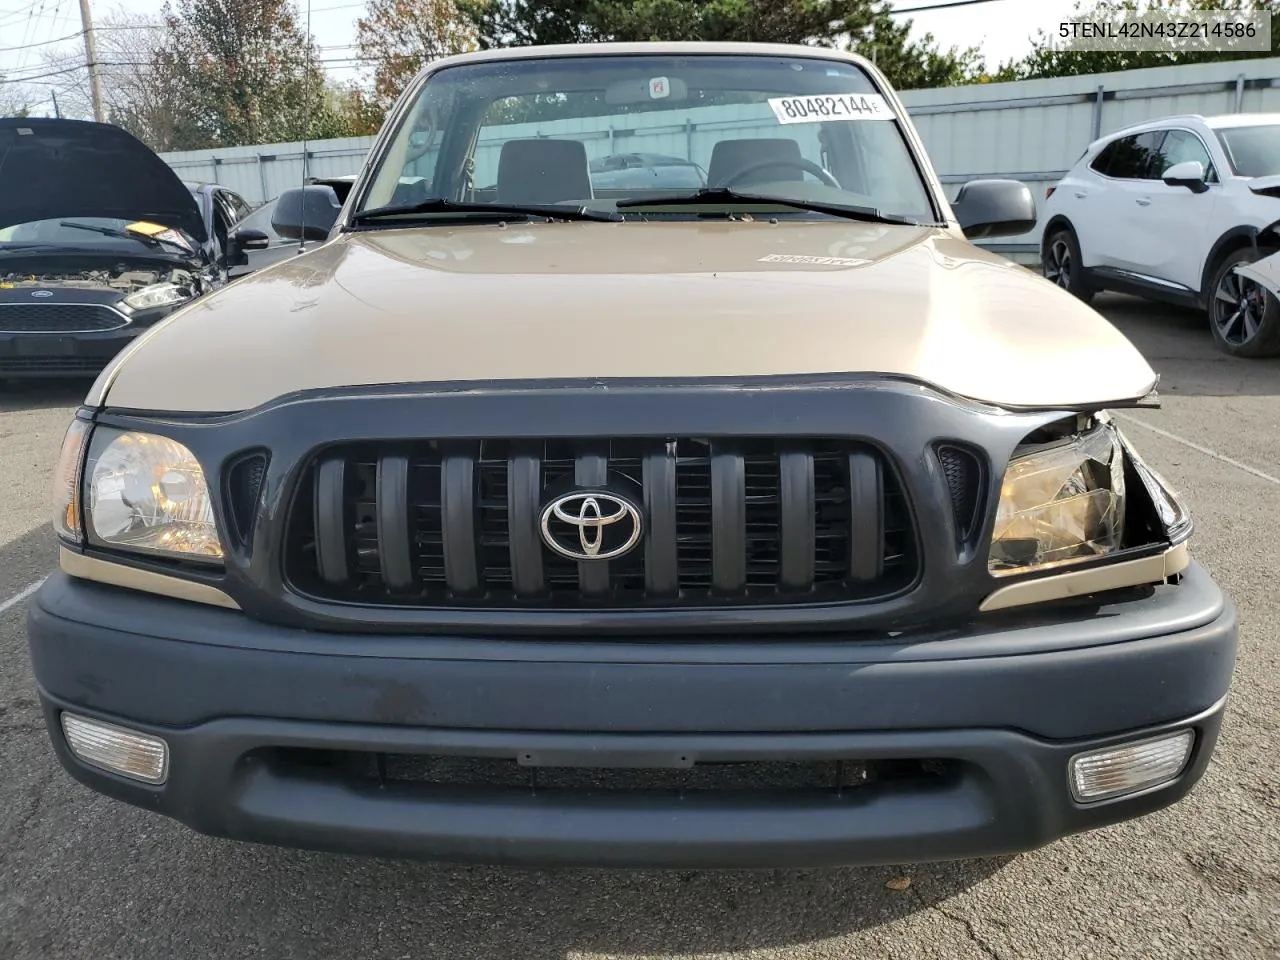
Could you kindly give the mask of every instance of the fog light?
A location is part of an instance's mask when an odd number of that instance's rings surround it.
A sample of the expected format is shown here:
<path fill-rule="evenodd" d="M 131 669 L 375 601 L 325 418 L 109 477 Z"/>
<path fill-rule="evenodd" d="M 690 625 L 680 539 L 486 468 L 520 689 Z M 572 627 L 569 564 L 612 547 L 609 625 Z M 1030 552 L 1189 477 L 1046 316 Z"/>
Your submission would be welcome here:
<path fill-rule="evenodd" d="M 125 729 L 115 725 L 70 714 L 64 712 L 61 716 L 62 728 L 69 746 L 74 755 L 85 762 L 131 778 L 154 784 L 162 783 L 166 779 L 168 754 L 165 740 Z"/>
<path fill-rule="evenodd" d="M 1194 739 L 1194 731 L 1184 730 L 1179 732 L 1120 746 L 1078 754 L 1070 759 L 1069 768 L 1072 792 L 1078 802 L 1098 801 L 1149 788 L 1172 780 L 1181 773 L 1188 759 Z"/>

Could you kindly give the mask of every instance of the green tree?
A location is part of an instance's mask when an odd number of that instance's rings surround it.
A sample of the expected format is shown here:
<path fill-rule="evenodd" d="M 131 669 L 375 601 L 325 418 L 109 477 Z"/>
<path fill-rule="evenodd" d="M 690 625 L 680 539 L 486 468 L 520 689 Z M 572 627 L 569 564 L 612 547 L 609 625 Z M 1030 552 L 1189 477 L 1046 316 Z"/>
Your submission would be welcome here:
<path fill-rule="evenodd" d="M 325 112 L 326 81 L 318 64 L 314 42 L 299 26 L 296 8 L 287 0 L 177 0 L 177 9 L 165 4 L 167 34 L 164 45 L 154 56 L 153 69 L 171 80 L 186 114 L 173 149 L 188 149 L 297 140 L 310 135 L 312 123 L 328 123 Z"/>
<path fill-rule="evenodd" d="M 985 70 L 985 64 L 978 49 L 939 48 L 933 34 L 926 34 L 917 40 L 910 40 L 913 21 L 894 16 L 886 4 L 875 6 L 867 5 L 866 12 L 857 20 L 846 20 L 850 35 L 846 48 L 871 59 L 897 90 L 952 86 L 976 82 Z"/>
<path fill-rule="evenodd" d="M 1064 40 L 1048 35 L 1042 29 L 1031 41 L 1033 50 L 1024 58 L 1001 65 L 989 78 L 994 81 L 1001 81 L 1083 75 L 1132 69 L 1205 62 L 1214 62 L 1265 57 L 1267 53 L 1245 50 L 1207 51 L 1188 49 L 1192 41 L 1174 41 L 1168 50 L 1149 51 L 1089 50 L 1071 49 Z M 1280 49 L 1280 0 L 1148 0 L 1140 8 L 1174 14 L 1201 11 L 1232 10 L 1244 11 L 1265 10 L 1272 12 L 1271 50 Z M 1071 19 L 1095 22 L 1114 22 L 1138 11 L 1139 5 L 1133 0 L 1100 0 L 1089 4 L 1077 3 Z"/>
<path fill-rule="evenodd" d="M 329 81 L 324 91 L 322 104 L 309 125 L 309 138 L 321 139 L 376 135 L 385 117 L 385 110 L 372 99 L 365 91 L 355 84 L 341 85 Z"/>
<path fill-rule="evenodd" d="M 478 45 L 483 49 L 512 46 L 592 42 L 606 39 L 594 17 L 597 0 L 494 0 L 458 0 L 458 9 L 475 27 Z"/>
<path fill-rule="evenodd" d="M 475 49 L 476 43 L 475 31 L 470 21 L 462 16 L 452 0 L 367 0 L 365 15 L 357 20 L 357 40 L 358 56 L 372 64 L 373 104 L 385 111 L 392 105 L 415 74 L 429 61 Z"/>
<path fill-rule="evenodd" d="M 911 43 L 908 38 L 912 23 L 892 16 L 888 3 L 875 0 L 607 0 L 458 0 L 459 9 L 474 25 L 481 48 L 539 44 L 614 41 L 680 40 L 770 42 L 849 47 L 874 59 L 895 86 L 903 88 L 961 83 L 976 78 L 983 68 L 977 50 L 939 50 L 932 35 Z"/>

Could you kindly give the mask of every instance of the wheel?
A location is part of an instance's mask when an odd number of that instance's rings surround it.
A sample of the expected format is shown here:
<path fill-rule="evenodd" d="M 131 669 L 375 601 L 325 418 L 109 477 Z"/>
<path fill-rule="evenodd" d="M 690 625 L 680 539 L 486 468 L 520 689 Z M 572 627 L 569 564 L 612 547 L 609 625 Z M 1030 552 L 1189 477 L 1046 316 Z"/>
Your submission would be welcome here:
<path fill-rule="evenodd" d="M 1212 333 L 1219 350 L 1234 356 L 1252 358 L 1280 356 L 1280 301 L 1255 282 L 1238 275 L 1233 268 L 1238 264 L 1252 262 L 1258 258 L 1252 248 L 1244 248 L 1228 254 L 1214 271 L 1207 308 Z"/>
<path fill-rule="evenodd" d="M 1079 245 L 1073 230 L 1068 227 L 1055 228 L 1044 244 L 1042 269 L 1045 277 L 1085 303 L 1091 302 L 1095 291 L 1087 283 L 1084 277 Z"/>

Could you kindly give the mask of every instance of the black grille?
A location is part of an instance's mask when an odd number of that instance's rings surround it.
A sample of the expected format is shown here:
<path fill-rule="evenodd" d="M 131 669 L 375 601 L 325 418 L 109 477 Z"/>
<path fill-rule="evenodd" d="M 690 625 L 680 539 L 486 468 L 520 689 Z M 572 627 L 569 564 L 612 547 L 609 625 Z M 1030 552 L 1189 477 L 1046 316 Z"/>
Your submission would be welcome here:
<path fill-rule="evenodd" d="M 948 485 L 957 534 L 961 543 L 966 543 L 974 536 L 980 515 L 981 496 L 983 485 L 982 461 L 971 451 L 953 445 L 941 445 L 937 451 Z"/>
<path fill-rule="evenodd" d="M 226 492 L 229 516 L 231 520 L 231 532 L 240 544 L 247 546 L 251 538 L 255 513 L 268 461 L 267 454 L 260 452 L 255 452 L 238 457 L 227 471 Z"/>
<path fill-rule="evenodd" d="M 125 317 L 104 305 L 94 304 L 11 304 L 0 304 L 0 332 L 29 332 L 40 333 L 77 332 L 110 330 L 125 326 L 128 322 Z"/>
<path fill-rule="evenodd" d="M 910 585 L 919 570 L 915 536 L 897 477 L 875 450 L 848 441 L 817 439 L 678 440 L 412 442 L 350 445 L 325 451 L 307 469 L 292 507 L 286 537 L 285 576 L 295 590 L 328 601 L 403 606 L 619 606 L 851 601 L 885 597 Z M 617 491 L 642 509 L 645 535 L 632 551 L 615 559 L 580 561 L 557 553 L 544 543 L 539 521 L 545 504 L 559 495 L 587 488 Z"/>
<path fill-rule="evenodd" d="M 526 765 L 522 758 L 475 757 L 462 755 L 416 755 L 290 748 L 263 748 L 248 755 L 252 762 L 263 762 L 280 775 L 348 783 L 353 786 L 376 784 L 383 787 L 464 788 L 498 794 L 577 795 L 641 794 L 653 797 L 667 795 L 694 797 L 708 794 L 752 796 L 778 792 L 838 795 L 851 790 L 890 784 L 943 787 L 960 773 L 960 763 L 947 759 L 758 760 L 709 762 L 684 757 L 684 765 L 667 768 L 542 766 Z"/>

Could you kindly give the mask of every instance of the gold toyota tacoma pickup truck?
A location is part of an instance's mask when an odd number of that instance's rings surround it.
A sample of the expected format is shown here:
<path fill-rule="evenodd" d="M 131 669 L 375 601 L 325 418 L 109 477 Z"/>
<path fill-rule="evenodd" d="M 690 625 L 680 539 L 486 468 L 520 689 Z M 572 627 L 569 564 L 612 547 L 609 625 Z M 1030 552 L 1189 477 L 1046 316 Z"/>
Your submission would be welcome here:
<path fill-rule="evenodd" d="M 29 606 L 30 653 L 58 758 L 80 782 L 217 836 L 309 848 L 434 859 L 639 866 L 787 866 L 940 860 L 1015 852 L 1173 804 L 1201 778 L 1215 745 L 1235 662 L 1235 609 L 1189 552 L 1190 518 L 1174 492 L 1136 453 L 1108 410 L 1155 403 L 1156 375 L 1130 343 L 1087 305 L 969 239 L 1028 233 L 1036 218 L 1028 188 L 1010 181 L 969 182 L 950 203 L 896 94 L 869 62 L 831 49 L 662 43 L 493 50 L 434 62 L 405 91 L 342 205 L 321 184 L 296 188 L 276 205 L 276 231 L 325 243 L 190 303 L 140 337 L 99 377 L 67 433 L 56 480 L 60 565 Z"/>

